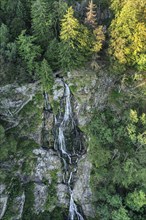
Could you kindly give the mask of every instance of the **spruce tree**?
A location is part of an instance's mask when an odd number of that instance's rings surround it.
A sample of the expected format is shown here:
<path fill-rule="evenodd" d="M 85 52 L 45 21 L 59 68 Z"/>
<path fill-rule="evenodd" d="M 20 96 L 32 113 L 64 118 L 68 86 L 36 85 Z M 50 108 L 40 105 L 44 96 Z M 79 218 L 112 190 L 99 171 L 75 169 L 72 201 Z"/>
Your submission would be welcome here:
<path fill-rule="evenodd" d="M 146 19 L 145 6 L 145 1 L 143 0 L 139 0 L 135 1 L 131 0 L 124 1 L 124 5 L 120 0 L 120 2 L 117 6 L 117 0 L 112 0 L 112 4 L 111 7 L 115 13 L 115 17 L 112 21 L 110 27 L 110 34 L 111 36 L 109 52 L 110 56 L 112 54 L 116 60 L 118 60 L 121 64 L 130 66 L 134 66 L 141 70 L 146 70 L 146 27 L 145 23 Z M 120 8 L 119 6 L 120 3 Z"/>
<path fill-rule="evenodd" d="M 88 30 L 84 25 L 80 24 L 78 20 L 74 17 L 74 12 L 72 7 L 70 7 L 69 9 L 68 7 L 67 13 L 66 13 L 61 21 L 61 28 L 60 37 L 61 41 L 60 46 L 60 59 L 61 67 L 66 70 L 72 69 L 82 65 L 86 60 L 90 50 L 90 34 Z"/>
<path fill-rule="evenodd" d="M 31 11 L 32 23 L 32 27 L 34 35 L 36 38 L 37 42 L 41 44 L 41 46 L 45 47 L 47 46 L 50 39 L 53 35 L 52 27 L 53 19 L 52 14 L 50 10 L 50 6 L 48 2 L 44 0 L 37 0 L 32 4 Z"/>
<path fill-rule="evenodd" d="M 41 80 L 41 84 L 42 84 L 43 91 L 51 93 L 54 81 L 53 77 L 53 73 L 51 68 L 46 59 L 43 59 L 42 63 L 41 61 L 41 65 L 39 69 L 39 73 L 38 73 Z"/>
<path fill-rule="evenodd" d="M 27 71 L 31 74 L 33 73 L 37 65 L 36 61 L 39 56 L 40 56 L 40 52 L 41 52 L 40 46 L 34 44 L 35 38 L 32 36 L 26 35 L 25 31 L 21 31 L 23 32 L 19 35 L 18 39 L 17 43 L 18 41 L 18 47 L 19 53 L 25 63 L 27 67 Z"/>
<path fill-rule="evenodd" d="M 92 0 L 91 0 L 88 5 L 86 14 L 85 23 L 93 28 L 97 25 L 96 18 L 96 6 L 93 2 Z"/>
<path fill-rule="evenodd" d="M 66 13 L 61 21 L 61 26 L 60 39 L 65 42 L 69 43 L 70 46 L 74 48 L 75 47 L 75 43 L 79 34 L 79 24 L 78 20 L 74 17 L 74 11 L 72 7 L 69 7 L 67 11 L 67 13 Z"/>

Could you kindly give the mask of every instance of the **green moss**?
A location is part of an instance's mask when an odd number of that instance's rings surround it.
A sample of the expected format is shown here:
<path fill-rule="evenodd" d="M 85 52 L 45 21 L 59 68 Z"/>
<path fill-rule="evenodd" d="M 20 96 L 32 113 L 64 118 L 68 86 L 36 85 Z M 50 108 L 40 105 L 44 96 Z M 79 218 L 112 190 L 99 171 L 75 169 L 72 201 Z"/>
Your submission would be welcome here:
<path fill-rule="evenodd" d="M 118 90 L 114 89 L 113 89 L 109 95 L 109 102 L 112 103 L 110 102 L 114 103 L 118 103 L 118 102 L 122 96 L 122 92 L 121 94 Z"/>
<path fill-rule="evenodd" d="M 77 86 L 75 85 L 71 85 L 70 87 L 71 93 L 75 95 L 75 94 L 77 90 Z"/>
<path fill-rule="evenodd" d="M 34 212 L 33 208 L 34 204 L 34 192 L 33 194 L 34 188 L 34 183 L 32 182 L 30 182 L 26 184 L 25 187 L 25 202 L 23 211 L 23 215 L 22 219 L 25 220 L 29 220 L 34 219 L 33 216 L 34 216 Z"/>
<path fill-rule="evenodd" d="M 5 182 L 7 175 L 7 173 L 3 170 L 1 168 L 0 173 L 0 182 L 3 183 Z"/>
<path fill-rule="evenodd" d="M 58 101 L 52 100 L 51 102 L 51 106 L 53 110 L 54 115 L 58 115 L 57 114 L 60 109 L 60 103 Z"/>
<path fill-rule="evenodd" d="M 1 124 L 0 127 L 0 160 L 2 161 L 8 159 L 8 157 L 16 152 L 17 141 L 16 140 L 14 136 L 9 134 L 6 134 L 3 126 Z"/>
<path fill-rule="evenodd" d="M 24 158 L 24 161 L 22 167 L 22 172 L 26 174 L 30 175 L 33 170 L 34 170 L 36 162 L 36 158 L 34 154 L 33 153 L 33 149 L 35 149 L 39 147 L 39 146 L 34 140 L 26 139 L 27 140 L 23 139 L 19 139 L 18 146 L 17 145 L 17 150 L 19 154 L 19 158 Z"/>
<path fill-rule="evenodd" d="M 16 197 L 21 195 L 23 191 L 23 188 L 19 180 L 20 179 L 13 179 L 13 181 L 11 183 L 11 188 L 9 189 L 10 191 L 8 202 L 7 208 L 5 214 L 3 218 L 4 220 L 8 220 L 12 218 L 11 217 L 16 215 L 16 211 L 14 205 L 14 200 Z"/>
<path fill-rule="evenodd" d="M 45 209 L 49 211 L 51 211 L 54 205 L 55 206 L 57 202 L 57 195 L 56 191 L 57 179 L 58 179 L 57 174 L 57 170 L 53 170 L 50 172 L 51 178 L 51 184 L 49 186 L 48 193 L 49 191 L 46 203 L 46 205 Z"/>
<path fill-rule="evenodd" d="M 21 138 L 18 140 L 17 149 L 17 150 L 23 154 L 23 156 L 27 156 L 28 157 L 33 155 L 33 154 L 32 150 L 38 148 L 39 146 L 34 140 L 25 138 Z"/>
<path fill-rule="evenodd" d="M 62 220 L 67 219 L 67 214 L 68 210 L 60 208 L 61 207 L 56 207 L 53 211 L 53 212 L 44 211 L 43 213 L 38 214 L 38 215 L 33 213 L 33 214 L 28 215 L 28 218 L 24 217 L 23 216 L 22 220 Z"/>
<path fill-rule="evenodd" d="M 56 207 L 51 214 L 51 216 L 50 220 L 62 220 L 67 219 L 68 213 L 68 209 L 67 209 Z"/>
<path fill-rule="evenodd" d="M 33 171 L 35 167 L 36 161 L 36 159 L 32 158 L 26 158 L 23 164 L 22 168 L 22 172 L 28 175 L 32 175 L 31 174 Z"/>

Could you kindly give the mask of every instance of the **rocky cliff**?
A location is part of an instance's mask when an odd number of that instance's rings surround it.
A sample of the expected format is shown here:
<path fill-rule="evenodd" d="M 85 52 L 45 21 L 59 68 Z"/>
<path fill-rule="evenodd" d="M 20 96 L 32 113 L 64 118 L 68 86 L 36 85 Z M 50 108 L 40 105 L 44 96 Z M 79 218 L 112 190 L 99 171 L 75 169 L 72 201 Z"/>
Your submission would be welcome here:
<path fill-rule="evenodd" d="M 0 191 L 1 195 L 0 202 L 0 219 L 10 220 L 23 219 L 51 219 L 67 219 L 70 200 L 67 186 L 64 182 L 64 166 L 60 155 L 57 149 L 54 149 L 56 132 L 55 121 L 59 114 L 63 114 L 65 98 L 64 93 L 64 83 L 67 84 L 71 92 L 71 102 L 73 114 L 73 118 L 75 123 L 78 136 L 73 134 L 70 129 L 70 125 L 66 130 L 66 146 L 78 146 L 79 138 L 82 146 L 82 151 L 74 168 L 74 176 L 72 186 L 73 198 L 77 206 L 79 211 L 85 219 L 94 219 L 95 215 L 94 198 L 90 184 L 90 174 L 92 169 L 92 165 L 88 156 L 88 144 L 87 146 L 88 137 L 83 133 L 86 126 L 91 119 L 94 108 L 103 109 L 107 102 L 109 93 L 113 85 L 114 80 L 101 71 L 97 73 L 87 69 L 81 69 L 83 70 L 70 72 L 63 78 L 57 75 L 53 88 L 52 94 L 44 93 L 41 89 L 39 83 L 34 83 L 22 85 L 14 84 L 7 85 L 0 87 L 1 96 L 0 99 L 0 116 L 1 128 L 3 132 L 3 141 L 1 141 L 1 150 L 8 148 L 7 156 L 3 156 L 1 162 L 1 180 Z M 11 150 L 11 141 L 7 142 L 11 136 L 15 142 L 15 151 Z"/>

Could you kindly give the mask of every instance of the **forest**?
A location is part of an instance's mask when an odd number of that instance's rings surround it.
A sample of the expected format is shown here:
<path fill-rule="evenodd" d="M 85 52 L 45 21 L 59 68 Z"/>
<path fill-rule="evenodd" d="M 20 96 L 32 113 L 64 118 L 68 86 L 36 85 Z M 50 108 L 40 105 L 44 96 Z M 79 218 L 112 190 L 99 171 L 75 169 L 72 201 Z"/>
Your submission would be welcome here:
<path fill-rule="evenodd" d="M 81 128 L 87 137 L 87 145 L 89 158 L 92 164 L 91 178 L 90 184 L 96 198 L 93 202 L 96 209 L 95 220 L 146 220 L 146 4 L 145 0 L 79 0 L 81 1 L 70 0 L 1 0 L 0 19 L 1 23 L 0 32 L 0 39 L 1 43 L 0 54 L 1 69 L 0 72 L 0 86 L 4 86 L 12 83 L 17 83 L 20 85 L 39 82 L 41 86 L 42 92 L 47 91 L 51 96 L 55 78 L 57 73 L 62 77 L 67 76 L 67 73 L 84 68 L 89 68 L 98 73 L 101 69 L 106 71 L 110 77 L 113 77 L 115 86 L 111 92 L 107 104 L 101 111 L 93 107 L 92 114 L 92 119 L 85 127 Z M 8 159 L 11 154 L 15 155 L 20 141 L 13 130 L 10 133 L 5 131 L 5 125 L 2 119 L 0 119 L 0 143 L 1 147 L 0 158 L 2 163 Z M 37 219 L 46 219 L 44 216 Z M 54 217 L 54 220 L 60 219 L 58 217 Z M 10 220 L 6 216 L 4 220 Z M 27 216 L 24 220 L 30 220 Z"/>

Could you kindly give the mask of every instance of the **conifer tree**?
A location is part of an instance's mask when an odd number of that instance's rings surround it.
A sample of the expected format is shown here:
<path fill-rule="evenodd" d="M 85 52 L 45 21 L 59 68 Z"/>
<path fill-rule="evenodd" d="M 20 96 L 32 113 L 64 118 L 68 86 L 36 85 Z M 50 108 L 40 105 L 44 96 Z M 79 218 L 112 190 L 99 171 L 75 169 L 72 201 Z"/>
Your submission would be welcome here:
<path fill-rule="evenodd" d="M 112 3 L 111 7 L 115 13 L 115 17 L 112 21 L 110 28 L 110 33 L 111 37 L 109 53 L 114 55 L 114 58 L 118 60 L 121 64 L 127 65 L 134 66 L 141 70 L 146 70 L 146 53 L 145 55 L 146 47 L 146 27 L 145 22 L 146 18 L 145 7 L 145 1 L 143 0 L 136 0 L 138 1 L 129 0 L 122 2 L 119 3 L 120 7 L 116 5 L 117 1 L 118 0 L 112 0 Z"/>
<path fill-rule="evenodd" d="M 88 5 L 86 14 L 85 23 L 94 28 L 96 25 L 96 6 L 93 2 L 93 0 L 91 0 Z"/>
<path fill-rule="evenodd" d="M 33 31 L 38 43 L 40 43 L 44 48 L 47 45 L 49 40 L 53 34 L 52 28 L 51 30 L 53 20 L 52 17 L 52 13 L 50 12 L 50 8 L 49 3 L 48 3 L 44 0 L 36 0 L 32 5 L 31 11 L 32 23 L 32 27 Z"/>
<path fill-rule="evenodd" d="M 40 46 L 38 46 L 34 44 L 35 38 L 32 36 L 30 36 L 26 35 L 25 31 L 21 31 L 23 32 L 19 35 L 18 40 L 18 47 L 19 53 L 25 63 L 26 63 L 27 69 L 30 74 L 34 71 L 37 64 L 36 65 L 36 60 L 40 55 Z"/>
<path fill-rule="evenodd" d="M 75 46 L 75 42 L 79 34 L 79 24 L 78 20 L 74 17 L 74 11 L 72 7 L 69 7 L 66 14 L 64 16 L 62 20 L 61 21 L 61 26 L 60 39 L 65 42 L 69 43 L 70 46 L 74 48 Z"/>
<path fill-rule="evenodd" d="M 82 54 L 81 55 L 81 50 L 79 47 L 79 37 L 80 33 L 79 30 L 80 26 L 78 21 L 74 16 L 74 11 L 72 7 L 69 7 L 66 13 L 61 21 L 61 26 L 60 37 L 61 41 L 59 49 L 60 49 L 60 63 L 62 68 L 67 71 L 80 65 L 83 61 L 84 60 Z"/>
<path fill-rule="evenodd" d="M 93 29 L 93 34 L 94 40 L 93 41 L 93 45 L 91 49 L 91 51 L 96 53 L 100 51 L 102 47 L 103 43 L 104 39 L 105 41 L 105 36 L 103 32 L 103 27 L 102 26 L 98 26 L 94 31 Z"/>
<path fill-rule="evenodd" d="M 53 79 L 53 75 L 52 70 L 46 59 L 42 59 L 44 60 L 41 62 L 40 70 L 39 68 L 39 73 L 38 73 L 41 80 L 43 90 L 50 93 L 52 89 L 54 80 Z"/>
<path fill-rule="evenodd" d="M 74 12 L 72 7 L 68 8 L 67 12 L 64 16 L 64 17 L 61 21 L 61 28 L 60 37 L 61 41 L 60 46 L 60 62 L 63 69 L 68 70 L 82 65 L 87 59 L 87 58 L 91 53 L 92 40 L 90 35 L 90 31 L 84 25 L 80 24 L 78 20 L 74 17 Z"/>

